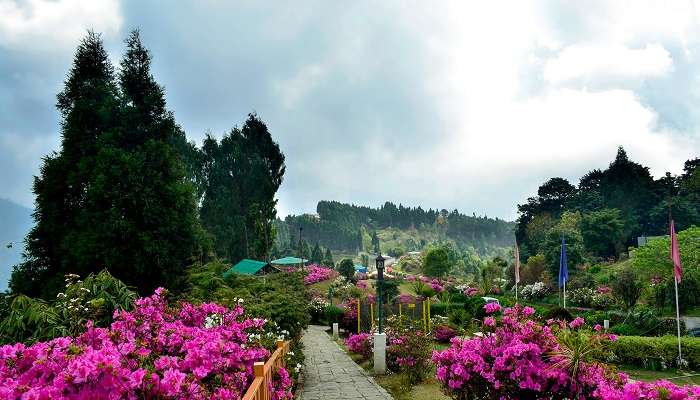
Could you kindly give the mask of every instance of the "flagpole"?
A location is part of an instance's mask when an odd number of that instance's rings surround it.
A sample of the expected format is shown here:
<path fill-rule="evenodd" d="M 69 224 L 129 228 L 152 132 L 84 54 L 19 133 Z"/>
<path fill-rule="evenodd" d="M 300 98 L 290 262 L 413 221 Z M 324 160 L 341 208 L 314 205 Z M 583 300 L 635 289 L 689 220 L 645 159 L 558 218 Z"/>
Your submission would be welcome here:
<path fill-rule="evenodd" d="M 515 288 L 515 301 L 517 305 L 518 302 L 518 283 L 516 279 Z"/>
<path fill-rule="evenodd" d="M 563 283 L 563 308 L 566 308 L 566 280 L 564 280 Z"/>
<path fill-rule="evenodd" d="M 677 327 L 678 349 L 679 356 L 678 360 L 679 368 L 681 365 L 682 358 L 681 347 L 681 338 L 679 309 L 678 286 L 678 280 L 674 273 L 675 295 L 676 305 Z"/>

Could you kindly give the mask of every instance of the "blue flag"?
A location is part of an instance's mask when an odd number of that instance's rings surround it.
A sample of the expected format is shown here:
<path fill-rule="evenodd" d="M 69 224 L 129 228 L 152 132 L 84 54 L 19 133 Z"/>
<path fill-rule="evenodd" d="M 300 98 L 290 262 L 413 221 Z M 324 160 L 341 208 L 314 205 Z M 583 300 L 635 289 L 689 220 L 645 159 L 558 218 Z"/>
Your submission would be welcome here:
<path fill-rule="evenodd" d="M 568 279 L 568 265 L 566 249 L 566 244 L 562 235 L 561 251 L 560 258 L 559 274 L 558 281 L 559 288 L 560 286 L 561 288 Z"/>

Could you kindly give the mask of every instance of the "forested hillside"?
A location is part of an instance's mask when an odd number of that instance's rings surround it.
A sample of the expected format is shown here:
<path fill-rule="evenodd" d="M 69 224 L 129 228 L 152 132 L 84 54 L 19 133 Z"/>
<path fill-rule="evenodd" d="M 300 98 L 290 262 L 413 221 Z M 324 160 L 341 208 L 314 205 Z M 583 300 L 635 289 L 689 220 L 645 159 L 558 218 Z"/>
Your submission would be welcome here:
<path fill-rule="evenodd" d="M 382 252 L 393 252 L 398 247 L 404 251 L 422 250 L 426 245 L 441 241 L 453 241 L 458 247 L 470 246 L 483 250 L 490 247 L 505 247 L 513 244 L 513 223 L 495 218 L 462 215 L 457 209 L 452 211 L 432 209 L 426 210 L 420 207 L 407 207 L 389 202 L 378 208 L 348 204 L 335 201 L 320 201 L 317 206 L 317 215 L 292 215 L 277 223 L 278 246 L 296 248 L 293 242 L 290 247 L 290 241 L 298 241 L 298 232 L 301 227 L 304 241 L 319 244 L 337 251 L 355 252 L 359 250 L 374 251 L 377 244 L 381 247 Z M 380 236 L 389 240 L 379 240 Z"/>
<path fill-rule="evenodd" d="M 668 233 L 669 215 L 674 218 L 677 232 L 700 223 L 700 159 L 687 160 L 684 164 L 683 174 L 676 176 L 669 173 L 658 179 L 654 179 L 646 167 L 629 159 L 624 149 L 620 146 L 616 157 L 605 170 L 594 169 L 580 178 L 577 186 L 560 177 L 551 178 L 539 187 L 537 194 L 518 206 L 519 216 L 517 220 L 516 236 L 521 247 L 521 257 L 525 260 L 537 254 L 544 256 L 554 273 L 558 265 L 561 237 L 567 240 L 569 261 L 574 264 L 616 259 L 627 251 L 628 247 L 637 244 L 637 237 L 663 235 Z"/>

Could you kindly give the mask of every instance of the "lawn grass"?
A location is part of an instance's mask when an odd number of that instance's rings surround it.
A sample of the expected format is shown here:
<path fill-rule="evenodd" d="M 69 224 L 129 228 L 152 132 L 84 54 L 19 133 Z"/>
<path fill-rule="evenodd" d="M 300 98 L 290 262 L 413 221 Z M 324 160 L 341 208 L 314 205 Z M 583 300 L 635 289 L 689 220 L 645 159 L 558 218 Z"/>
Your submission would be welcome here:
<path fill-rule="evenodd" d="M 672 382 L 678 385 L 692 384 L 693 385 L 700 385 L 700 373 L 692 371 L 680 371 L 676 370 L 654 371 L 644 369 L 633 366 L 618 366 L 619 370 L 628 374 L 631 379 L 643 381 L 651 382 L 663 379 L 668 379 Z"/>

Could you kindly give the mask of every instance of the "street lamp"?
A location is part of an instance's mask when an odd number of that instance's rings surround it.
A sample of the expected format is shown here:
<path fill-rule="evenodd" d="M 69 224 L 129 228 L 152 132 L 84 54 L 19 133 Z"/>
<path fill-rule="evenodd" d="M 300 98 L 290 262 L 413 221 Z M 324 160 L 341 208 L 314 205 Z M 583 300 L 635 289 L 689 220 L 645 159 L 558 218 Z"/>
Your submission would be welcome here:
<path fill-rule="evenodd" d="M 377 290 L 378 312 L 378 316 L 379 320 L 378 325 L 378 333 L 382 334 L 383 330 L 383 297 L 382 295 L 384 279 L 384 274 L 383 276 L 385 258 L 382 257 L 381 253 L 379 253 L 376 259 L 377 279 Z"/>

